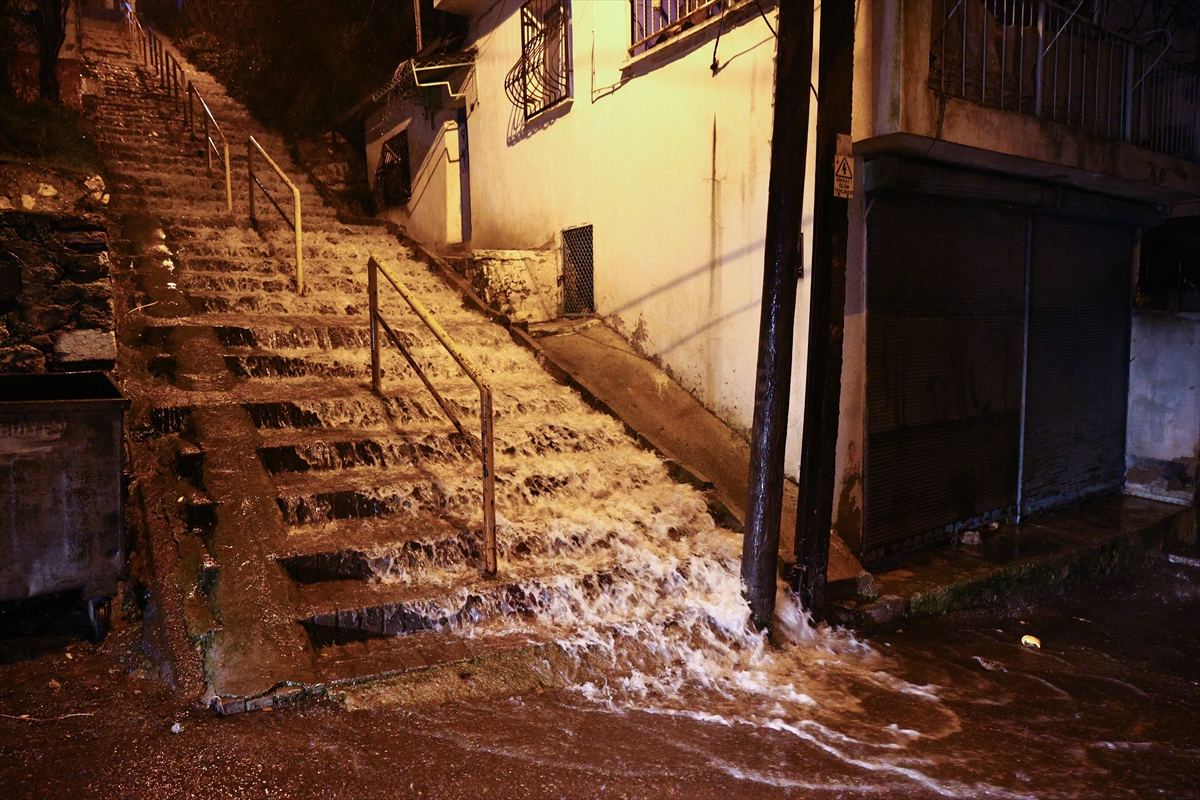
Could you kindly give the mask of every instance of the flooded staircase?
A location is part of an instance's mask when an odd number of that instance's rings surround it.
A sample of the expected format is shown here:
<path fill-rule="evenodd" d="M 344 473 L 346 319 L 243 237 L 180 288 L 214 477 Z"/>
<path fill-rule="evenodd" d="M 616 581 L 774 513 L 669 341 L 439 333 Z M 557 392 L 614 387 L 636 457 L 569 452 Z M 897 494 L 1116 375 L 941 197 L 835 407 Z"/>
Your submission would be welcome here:
<path fill-rule="evenodd" d="M 290 694 L 528 649 L 577 636 L 576 622 L 605 625 L 626 615 L 659 613 L 665 626 L 674 614 L 716 615 L 670 605 L 686 584 L 706 581 L 737 600 L 737 537 L 715 528 L 702 495 L 673 481 L 661 461 L 628 438 L 621 423 L 589 408 L 574 391 L 558 383 L 502 327 L 464 305 L 460 294 L 384 227 L 343 224 L 289 159 L 284 141 L 261 127 L 206 74 L 187 71 L 231 143 L 235 209 L 226 209 L 223 175 L 206 171 L 203 144 L 185 129 L 172 101 L 133 52 L 124 26 L 88 19 L 84 48 L 102 87 L 90 106 L 124 232 L 116 274 L 122 387 L 134 403 L 128 422 L 130 457 L 160 579 L 167 579 L 201 660 L 210 701 L 224 713 L 267 706 Z M 395 271 L 485 374 L 494 390 L 499 571 L 490 577 L 481 571 L 481 467 L 470 443 L 448 419 L 398 352 L 384 351 L 382 396 L 372 393 L 366 271 L 371 253 Z M 292 232 L 260 199 L 258 227 L 248 223 L 245 142 L 253 135 L 298 185 L 303 201 L 305 294 L 296 293 Z M 470 429 L 479 412 L 478 391 L 394 291 L 380 293 L 380 309 L 427 375 Z M 271 172 L 259 177 L 276 198 L 288 197 L 286 187 Z M 721 611 L 745 622 L 743 608 Z"/>

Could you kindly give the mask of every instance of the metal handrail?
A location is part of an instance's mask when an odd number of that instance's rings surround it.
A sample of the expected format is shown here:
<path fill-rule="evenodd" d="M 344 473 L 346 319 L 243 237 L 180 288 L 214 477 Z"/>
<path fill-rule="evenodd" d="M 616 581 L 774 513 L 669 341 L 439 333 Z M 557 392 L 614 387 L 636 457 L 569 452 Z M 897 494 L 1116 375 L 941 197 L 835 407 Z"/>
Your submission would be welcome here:
<path fill-rule="evenodd" d="M 189 79 L 187 87 L 188 100 L 185 115 L 187 119 L 191 137 L 195 139 L 195 114 L 193 101 L 198 99 L 204 113 L 203 126 L 207 171 L 208 176 L 212 176 L 213 153 L 216 152 L 218 157 L 223 159 L 227 208 L 229 212 L 233 211 L 231 164 L 229 143 L 203 97 Z M 222 147 L 218 148 L 211 134 L 214 130 L 220 138 Z"/>
<path fill-rule="evenodd" d="M 302 238 L 301 197 L 299 190 L 256 140 L 252 135 L 247 139 L 247 157 L 249 196 L 249 214 L 252 224 L 257 225 L 254 190 L 255 184 L 259 187 L 286 223 L 294 231 L 295 237 L 296 265 L 296 285 L 298 294 L 304 294 Z M 254 171 L 254 153 L 256 149 L 279 177 L 292 190 L 294 205 L 294 220 L 289 220 L 283 209 L 258 179 Z"/>
<path fill-rule="evenodd" d="M 494 425 L 494 412 L 492 391 L 479 370 L 458 347 L 419 299 L 415 297 L 404 283 L 375 256 L 371 255 L 368 261 L 368 283 L 370 327 L 372 390 L 378 396 L 382 396 L 379 333 L 380 326 L 393 345 L 397 347 L 446 415 L 480 457 L 483 471 L 483 550 L 485 574 L 492 575 L 497 571 L 497 551 L 495 521 Z M 384 275 L 409 306 L 477 387 L 480 395 L 480 438 L 478 442 L 467 433 L 447 402 L 437 391 L 408 350 L 380 314 L 378 304 L 378 272 Z"/>
<path fill-rule="evenodd" d="M 215 150 L 224 163 L 226 204 L 229 212 L 233 212 L 231 162 L 228 142 L 214 116 L 192 81 L 186 77 L 186 72 L 177 59 L 170 53 L 161 37 L 154 31 L 143 26 L 127 2 L 121 4 L 127 28 L 139 45 L 143 63 L 152 68 L 159 81 L 160 88 L 164 88 L 172 97 L 176 110 L 180 111 L 193 139 L 195 138 L 195 116 L 194 99 L 199 99 L 205 115 L 204 124 L 206 162 L 208 175 L 212 177 L 212 154 Z M 218 148 L 211 134 L 214 129 L 220 138 L 223 148 Z M 181 87 L 185 80 L 187 89 Z"/>

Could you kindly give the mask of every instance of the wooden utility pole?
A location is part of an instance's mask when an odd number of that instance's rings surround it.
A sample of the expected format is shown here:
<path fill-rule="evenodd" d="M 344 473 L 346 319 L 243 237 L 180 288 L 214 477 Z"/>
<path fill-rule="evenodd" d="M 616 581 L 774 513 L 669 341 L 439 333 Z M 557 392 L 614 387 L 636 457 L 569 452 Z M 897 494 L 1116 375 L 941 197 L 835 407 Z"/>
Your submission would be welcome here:
<path fill-rule="evenodd" d="M 855 3 L 843 0 L 821 4 L 819 75 L 820 96 L 817 114 L 814 223 L 807 368 L 796 539 L 797 572 L 794 576 L 803 606 L 819 618 L 823 617 L 831 530 L 841 387 L 849 200 L 852 194 L 854 162 L 850 147 Z"/>
<path fill-rule="evenodd" d="M 782 509 L 784 461 L 793 351 L 793 331 L 798 281 L 804 267 L 801 230 L 808 135 L 813 36 L 813 0 L 790 0 L 779 5 L 773 128 L 765 243 L 765 256 L 746 521 L 743 548 L 742 578 L 754 625 L 761 630 L 771 625 L 775 603 L 780 518 Z"/>

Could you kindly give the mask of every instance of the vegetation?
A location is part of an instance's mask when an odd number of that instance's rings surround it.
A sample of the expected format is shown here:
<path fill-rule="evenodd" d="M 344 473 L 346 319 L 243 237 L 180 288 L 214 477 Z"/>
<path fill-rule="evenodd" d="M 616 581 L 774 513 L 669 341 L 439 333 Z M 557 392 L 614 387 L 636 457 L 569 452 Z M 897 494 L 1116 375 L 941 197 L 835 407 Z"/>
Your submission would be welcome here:
<path fill-rule="evenodd" d="M 175 35 L 190 62 L 215 76 L 260 119 L 287 133 L 302 136 L 318 135 L 334 128 L 358 100 L 387 81 L 399 62 L 412 55 L 415 39 L 412 0 L 185 0 L 181 7 L 173 0 L 143 0 L 138 7 L 161 27 Z"/>
<path fill-rule="evenodd" d="M 96 172 L 100 161 L 90 132 L 90 124 L 76 113 L 48 100 L 40 100 L 32 103 L 24 102 L 11 95 L 0 94 L 0 160 L 17 160 L 36 161 L 49 166 L 59 166 L 82 172 Z"/>
<path fill-rule="evenodd" d="M 12 68 L 22 45 L 33 44 L 38 56 L 38 84 L 41 99 L 56 102 L 61 98 L 57 69 L 58 54 L 65 40 L 68 10 L 72 0 L 0 0 L 0 95 L 10 95 L 14 92 Z"/>

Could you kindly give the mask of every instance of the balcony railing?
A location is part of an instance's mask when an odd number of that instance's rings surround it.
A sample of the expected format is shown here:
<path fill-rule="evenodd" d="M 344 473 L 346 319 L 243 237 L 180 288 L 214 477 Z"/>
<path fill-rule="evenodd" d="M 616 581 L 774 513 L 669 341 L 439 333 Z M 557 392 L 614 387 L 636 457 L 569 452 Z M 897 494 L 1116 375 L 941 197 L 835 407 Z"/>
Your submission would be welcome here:
<path fill-rule="evenodd" d="M 934 91 L 983 105 L 1027 114 L 1179 158 L 1200 162 L 1200 73 L 1166 55 L 1171 45 L 1170 32 L 1157 30 L 1143 44 L 1095 25 L 1080 14 L 1083 2 L 1071 9 L 1046 0 L 934 0 L 933 33 L 929 83 Z"/>

